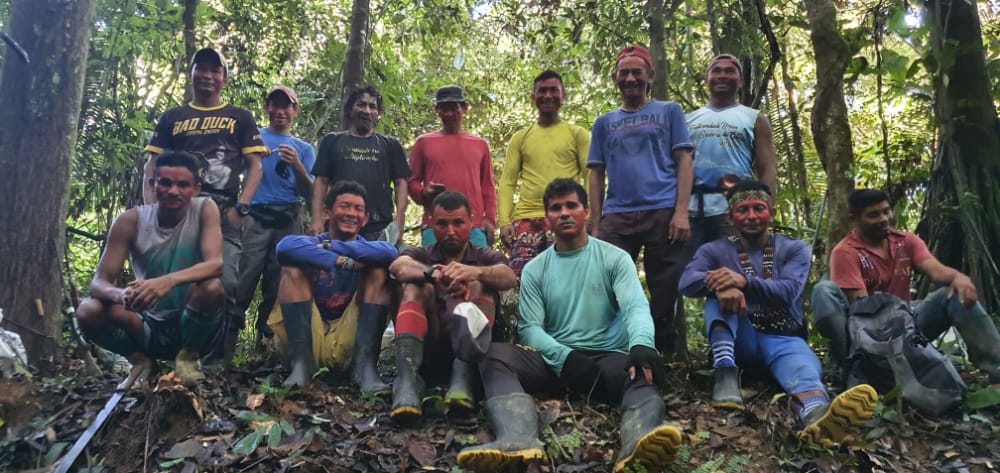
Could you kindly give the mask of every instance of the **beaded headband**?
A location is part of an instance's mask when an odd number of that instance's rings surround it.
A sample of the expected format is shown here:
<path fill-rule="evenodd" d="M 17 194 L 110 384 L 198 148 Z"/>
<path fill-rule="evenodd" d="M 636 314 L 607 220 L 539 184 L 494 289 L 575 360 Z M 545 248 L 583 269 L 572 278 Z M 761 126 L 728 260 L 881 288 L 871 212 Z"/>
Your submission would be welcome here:
<path fill-rule="evenodd" d="M 759 189 L 751 189 L 749 190 L 745 190 L 734 193 L 728 200 L 730 207 L 734 207 L 740 203 L 749 200 L 760 200 L 765 202 L 769 202 L 771 197 L 767 192 Z"/>

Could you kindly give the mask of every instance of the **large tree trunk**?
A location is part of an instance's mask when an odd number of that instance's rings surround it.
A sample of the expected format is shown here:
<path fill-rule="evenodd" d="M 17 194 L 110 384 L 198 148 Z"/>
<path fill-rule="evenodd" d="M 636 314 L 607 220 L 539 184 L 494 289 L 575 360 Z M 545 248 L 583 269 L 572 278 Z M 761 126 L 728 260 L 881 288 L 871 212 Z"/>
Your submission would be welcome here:
<path fill-rule="evenodd" d="M 200 47 L 196 42 L 195 31 L 197 6 L 200 0 L 184 0 L 184 9 L 182 14 L 183 26 L 183 30 L 182 34 L 185 50 L 185 62 L 184 67 L 188 67 L 191 59 Z M 190 102 L 193 98 L 193 90 L 190 86 L 185 88 L 184 97 L 185 102 Z M 190 70 L 186 70 L 184 76 L 187 78 L 186 83 L 190 82 Z M 229 68 L 233 65 L 228 64 Z"/>
<path fill-rule="evenodd" d="M 14 0 L 11 5 L 10 34 L 30 55 L 30 64 L 8 49 L 0 73 L 0 150 L 0 168 L 5 170 L 0 176 L 0 258 L 0 306 L 5 312 L 3 327 L 20 333 L 32 364 L 43 369 L 63 355 L 59 349 L 62 322 L 61 297 L 62 282 L 60 264 L 65 244 L 65 222 L 70 164 L 75 144 L 93 8 L 91 0 Z"/>
<path fill-rule="evenodd" d="M 363 80 L 365 63 L 365 53 L 368 42 L 368 27 L 370 11 L 370 0 L 353 0 L 351 25 L 347 50 L 343 69 L 342 92 L 342 104 L 353 89 L 361 85 Z M 349 127 L 349 111 L 342 109 L 340 127 L 343 131 Z"/>
<path fill-rule="evenodd" d="M 964 0 L 929 0 L 926 5 L 931 26 L 934 56 L 939 67 L 935 74 L 936 88 L 936 115 L 940 124 L 939 137 L 940 146 L 932 167 L 932 180 L 927 194 L 925 231 L 923 235 L 938 258 L 947 265 L 961 270 L 972 278 L 978 289 L 979 296 L 989 310 L 996 311 L 1000 306 L 1000 250 L 997 245 L 1000 240 L 1000 129 L 987 75 L 980 20 L 975 2 Z"/>
<path fill-rule="evenodd" d="M 849 231 L 847 198 L 854 186 L 853 153 L 850 127 L 843 88 L 843 76 L 852 54 L 851 50 L 838 29 L 836 8 L 832 0 L 804 0 L 811 29 L 811 40 L 815 56 L 817 80 L 811 127 L 816 148 L 827 174 L 827 207 L 829 216 L 828 243 L 833 246 Z"/>

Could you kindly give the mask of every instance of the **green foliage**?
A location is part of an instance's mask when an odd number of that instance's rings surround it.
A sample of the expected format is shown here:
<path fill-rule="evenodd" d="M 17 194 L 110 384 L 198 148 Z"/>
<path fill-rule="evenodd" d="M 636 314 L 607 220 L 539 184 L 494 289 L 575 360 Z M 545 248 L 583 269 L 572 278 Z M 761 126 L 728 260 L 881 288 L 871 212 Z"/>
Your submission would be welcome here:
<path fill-rule="evenodd" d="M 966 398 L 964 404 L 967 409 L 974 410 L 1000 405 L 1000 388 L 994 387 L 988 387 L 969 393 Z"/>
<path fill-rule="evenodd" d="M 276 419 L 266 414 L 242 411 L 236 415 L 237 419 L 249 423 L 252 431 L 237 441 L 233 448 L 234 452 L 244 455 L 250 455 L 255 451 L 261 442 L 266 440 L 267 448 L 274 448 L 280 445 L 283 436 L 290 436 L 295 434 L 295 429 L 289 422 L 283 419 Z"/>

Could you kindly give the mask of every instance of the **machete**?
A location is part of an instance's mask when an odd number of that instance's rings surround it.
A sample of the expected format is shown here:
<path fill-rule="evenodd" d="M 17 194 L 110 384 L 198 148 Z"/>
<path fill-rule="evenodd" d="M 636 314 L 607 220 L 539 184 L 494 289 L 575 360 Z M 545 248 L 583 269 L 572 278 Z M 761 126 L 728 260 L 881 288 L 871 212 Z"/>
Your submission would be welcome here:
<path fill-rule="evenodd" d="M 117 406 L 126 393 L 140 376 L 130 376 L 125 380 L 119 384 L 115 391 L 92 422 L 76 441 L 70 450 L 59 462 L 58 466 L 55 468 L 54 473 L 67 473 L 92 438 L 98 431 Z"/>

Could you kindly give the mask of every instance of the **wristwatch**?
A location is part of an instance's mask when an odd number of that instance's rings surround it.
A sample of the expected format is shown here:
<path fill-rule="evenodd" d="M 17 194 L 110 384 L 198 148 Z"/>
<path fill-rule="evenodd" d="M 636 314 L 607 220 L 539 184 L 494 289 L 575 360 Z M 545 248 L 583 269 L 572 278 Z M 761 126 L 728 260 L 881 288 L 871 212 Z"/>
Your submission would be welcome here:
<path fill-rule="evenodd" d="M 424 274 L 424 278 L 425 282 L 430 283 L 434 283 L 435 281 L 433 277 L 433 274 L 436 268 L 434 265 L 428 265 L 423 274 Z"/>
<path fill-rule="evenodd" d="M 235 207 L 239 215 L 246 216 L 250 214 L 250 205 L 242 202 L 235 203 Z"/>

